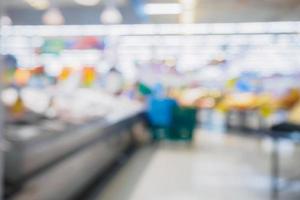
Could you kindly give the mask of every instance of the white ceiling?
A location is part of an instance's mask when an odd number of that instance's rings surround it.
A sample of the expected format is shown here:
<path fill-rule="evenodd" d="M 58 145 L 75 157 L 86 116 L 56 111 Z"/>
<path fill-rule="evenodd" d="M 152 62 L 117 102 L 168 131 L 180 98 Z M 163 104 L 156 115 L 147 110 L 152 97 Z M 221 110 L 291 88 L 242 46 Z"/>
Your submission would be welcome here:
<path fill-rule="evenodd" d="M 197 5 L 195 9 L 196 13 L 196 22 L 229 22 L 252 21 L 272 21 L 291 20 L 295 20 L 300 21 L 300 0 L 197 0 Z M 21 9 L 31 9 L 23 0 L 0 0 L 3 6 L 3 2 L 9 11 L 16 8 Z M 178 22 L 178 16 L 158 16 L 154 17 L 151 17 L 151 23 L 170 23 Z M 50 0 L 54 3 L 52 4 L 63 7 L 75 7 L 79 8 L 81 6 L 76 4 L 73 0 Z M 179 0 L 148 0 L 148 2 L 173 2 Z M 124 7 L 130 0 L 116 0 Z M 106 1 L 112 1 L 110 0 L 101 0 L 102 4 Z"/>
<path fill-rule="evenodd" d="M 23 0 L 0 0 L 1 3 L 2 1 L 2 5 L 4 4 L 5 6 L 9 8 L 13 7 L 30 8 L 30 6 Z M 50 0 L 50 1 L 53 5 L 60 6 L 80 6 L 73 1 L 75 0 Z M 118 4 L 122 5 L 123 4 L 127 4 L 125 3 L 129 0 L 115 0 Z M 102 4 L 107 0 L 101 0 L 100 3 L 101 4 Z"/>
<path fill-rule="evenodd" d="M 228 4 L 229 5 L 235 4 L 236 7 L 242 6 L 240 7 L 246 7 L 250 5 L 264 6 L 279 7 L 292 7 L 300 4 L 300 0 L 196 0 L 198 5 L 199 6 L 203 5 L 204 6 L 212 6 L 217 8 L 220 5 Z M 8 7 L 29 7 L 25 2 L 24 0 L 0 0 L 1 3 Z M 67 6 L 76 6 L 76 3 L 72 0 L 50 0 L 54 5 Z M 148 0 L 148 2 L 175 2 L 178 0 Z M 120 4 L 127 4 L 125 3 L 131 0 L 129 0 L 114 0 L 116 1 Z M 110 0 L 101 0 L 100 2 L 102 3 L 106 1 L 112 1 Z M 147 2 L 147 0 L 144 1 Z"/>
<path fill-rule="evenodd" d="M 211 5 L 216 6 L 220 5 L 227 4 L 229 5 L 233 3 L 237 5 L 243 6 L 247 6 L 252 4 L 259 5 L 279 6 L 288 7 L 292 7 L 300 4 L 300 0 L 196 0 L 198 5 Z M 24 0 L 0 0 L 0 2 L 4 3 L 6 6 L 11 7 L 22 7 L 26 6 L 26 4 Z M 72 0 L 51 0 L 51 3 L 52 1 L 54 5 L 60 5 L 65 6 L 72 5 L 76 5 L 76 3 Z M 179 0 L 177 0 L 148 0 L 148 2 L 175 2 Z M 120 4 L 127 4 L 125 3 L 131 0 L 129 0 L 114 0 Z M 100 2 L 102 3 L 108 1 L 112 1 L 110 0 L 101 0 Z M 146 0 L 144 1 L 147 2 Z"/>

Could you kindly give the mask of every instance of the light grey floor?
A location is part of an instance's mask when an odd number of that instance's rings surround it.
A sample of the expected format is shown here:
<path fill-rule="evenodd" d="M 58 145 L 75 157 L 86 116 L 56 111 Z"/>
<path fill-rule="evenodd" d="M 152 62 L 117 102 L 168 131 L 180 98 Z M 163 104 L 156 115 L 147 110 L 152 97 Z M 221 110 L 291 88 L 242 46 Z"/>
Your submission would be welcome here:
<path fill-rule="evenodd" d="M 269 170 L 270 166 L 269 157 L 269 153 L 272 147 L 270 141 L 233 135 L 206 133 L 199 130 L 196 135 L 196 138 L 192 146 L 180 143 L 163 142 L 157 145 L 146 147 L 137 152 L 125 167 L 121 169 L 102 192 L 98 194 L 95 200 L 197 200 L 201 199 L 206 200 L 265 200 L 270 199 L 269 194 Z M 300 170 L 300 162 L 296 161 L 299 149 L 294 145 L 288 142 L 283 141 L 280 147 L 282 151 L 281 157 L 285 175 L 290 175 Z M 281 199 L 286 200 L 300 200 L 300 185 L 296 185 L 281 193 Z"/>

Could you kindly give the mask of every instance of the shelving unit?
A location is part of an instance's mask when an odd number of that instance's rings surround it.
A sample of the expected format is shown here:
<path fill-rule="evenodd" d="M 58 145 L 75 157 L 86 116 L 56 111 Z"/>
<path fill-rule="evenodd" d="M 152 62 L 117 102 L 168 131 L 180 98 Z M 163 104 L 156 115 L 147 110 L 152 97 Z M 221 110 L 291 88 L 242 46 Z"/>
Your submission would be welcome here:
<path fill-rule="evenodd" d="M 43 65 L 47 68 L 59 68 L 65 66 L 79 67 L 83 65 L 89 65 L 94 66 L 101 72 L 108 70 L 109 66 L 117 64 L 127 79 L 132 80 L 137 78 L 137 64 L 146 65 L 155 61 L 171 60 L 176 66 L 177 70 L 183 73 L 197 71 L 211 66 L 209 61 L 220 58 L 226 60 L 227 64 L 218 68 L 212 68 L 196 78 L 201 81 L 207 81 L 212 74 L 225 74 L 229 77 L 237 76 L 246 71 L 254 73 L 261 77 L 267 77 L 275 74 L 290 75 L 300 73 L 300 61 L 299 57 L 300 49 L 300 22 L 261 22 L 257 23 L 192 24 L 164 24 L 156 25 L 152 24 L 140 25 L 114 25 L 108 26 L 102 25 L 70 26 L 5 26 L 1 31 L 1 43 L 0 50 L 5 53 L 15 54 L 21 67 L 29 67 Z M 36 49 L 41 47 L 46 40 L 60 39 L 64 41 L 77 40 L 86 37 L 94 37 L 100 40 L 105 40 L 107 45 L 104 49 L 63 49 L 57 54 L 36 53 Z M 211 79 L 216 80 L 215 75 Z"/>

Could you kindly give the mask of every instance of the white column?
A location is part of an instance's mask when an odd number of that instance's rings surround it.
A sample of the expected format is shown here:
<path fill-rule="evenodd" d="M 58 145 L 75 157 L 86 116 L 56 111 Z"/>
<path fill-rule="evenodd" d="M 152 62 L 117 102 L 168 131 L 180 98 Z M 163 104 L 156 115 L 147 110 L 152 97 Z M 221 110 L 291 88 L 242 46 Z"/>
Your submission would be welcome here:
<path fill-rule="evenodd" d="M 180 16 L 180 23 L 189 24 L 195 23 L 196 18 L 197 0 L 180 0 L 180 2 L 182 6 L 182 14 Z"/>

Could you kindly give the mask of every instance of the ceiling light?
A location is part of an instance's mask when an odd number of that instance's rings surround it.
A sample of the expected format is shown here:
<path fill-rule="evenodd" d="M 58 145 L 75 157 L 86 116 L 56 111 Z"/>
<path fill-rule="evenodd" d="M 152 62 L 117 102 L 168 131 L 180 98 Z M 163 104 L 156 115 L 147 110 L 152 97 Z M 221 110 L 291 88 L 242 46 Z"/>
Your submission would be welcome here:
<path fill-rule="evenodd" d="M 194 23 L 195 22 L 196 12 L 195 14 L 196 5 L 196 1 L 194 0 L 182 0 L 180 1 L 183 9 L 182 13 L 180 17 L 180 21 L 183 23 L 190 24 L 190 23 Z"/>
<path fill-rule="evenodd" d="M 3 15 L 2 17 L 1 15 L 0 21 L 0 25 L 4 25 L 4 26 L 8 25 L 12 25 L 12 20 L 9 16 L 5 15 Z"/>
<path fill-rule="evenodd" d="M 44 10 L 48 8 L 49 8 L 50 4 L 49 0 L 25 0 L 30 6 L 38 10 Z"/>
<path fill-rule="evenodd" d="M 61 12 L 58 8 L 51 8 L 47 10 L 43 16 L 43 22 L 47 25 L 60 25 L 64 24 L 65 19 L 64 18 L 63 14 Z"/>
<path fill-rule="evenodd" d="M 76 3 L 84 6 L 94 6 L 98 4 L 101 0 L 74 0 Z"/>
<path fill-rule="evenodd" d="M 177 3 L 149 3 L 144 6 L 144 10 L 145 14 L 152 15 L 174 15 L 179 14 L 182 12 L 182 8 L 181 4 Z"/>
<path fill-rule="evenodd" d="M 117 24 L 121 23 L 123 19 L 122 15 L 118 9 L 112 6 L 105 8 L 101 14 L 100 17 L 101 22 L 104 24 Z"/>

